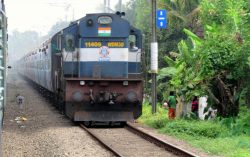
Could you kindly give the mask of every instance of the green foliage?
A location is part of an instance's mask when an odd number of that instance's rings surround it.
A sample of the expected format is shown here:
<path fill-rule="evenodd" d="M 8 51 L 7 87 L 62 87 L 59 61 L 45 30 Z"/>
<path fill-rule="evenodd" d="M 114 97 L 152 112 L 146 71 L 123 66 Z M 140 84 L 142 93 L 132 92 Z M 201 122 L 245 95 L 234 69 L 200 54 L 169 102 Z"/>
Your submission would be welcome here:
<path fill-rule="evenodd" d="M 246 108 L 242 108 L 239 117 L 235 118 L 219 118 L 213 121 L 202 121 L 191 119 L 187 120 L 183 119 L 168 120 L 166 110 L 162 108 L 158 105 L 157 109 L 159 113 L 152 115 L 151 111 L 151 107 L 147 102 L 143 106 L 143 114 L 139 121 L 149 126 L 159 130 L 162 133 L 170 135 L 186 141 L 195 147 L 200 148 L 209 153 L 209 154 L 226 156 L 231 157 L 241 156 L 244 157 L 250 154 L 250 134 L 246 133 L 249 132 L 250 110 Z"/>
<path fill-rule="evenodd" d="M 246 110 L 248 109 L 246 107 L 242 107 L 241 111 L 239 115 L 239 118 L 235 118 L 229 117 L 231 118 L 225 118 L 221 120 L 221 124 L 222 124 L 228 128 L 229 130 L 230 128 L 230 134 L 233 135 L 246 135 L 250 136 L 250 110 Z"/>
<path fill-rule="evenodd" d="M 201 4 L 202 8 L 201 15 L 203 23 L 209 24 L 214 23 L 214 24 L 222 26 L 225 30 L 232 32 L 238 32 L 244 29 L 244 23 L 246 11 L 244 10 L 244 6 L 248 5 L 247 4 L 247 0 L 236 0 L 238 1 L 230 0 L 203 0 Z"/>
<path fill-rule="evenodd" d="M 158 78 L 159 80 L 166 77 L 175 75 L 176 73 L 176 68 L 172 67 L 165 67 L 167 68 L 163 68 L 160 70 Z"/>
<path fill-rule="evenodd" d="M 225 131 L 225 128 L 218 124 L 212 123 L 214 122 L 209 122 L 193 120 L 188 121 L 184 120 L 176 120 L 178 121 L 174 121 L 167 123 L 166 127 L 163 128 L 165 129 L 162 129 L 163 132 L 171 134 L 183 134 L 196 137 L 196 138 L 200 138 L 200 136 L 210 138 L 214 138 L 218 137 L 221 133 Z"/>
<path fill-rule="evenodd" d="M 152 127 L 157 129 L 161 129 L 161 131 L 172 135 L 181 134 L 185 134 L 190 136 L 194 136 L 198 138 L 201 136 L 204 137 L 210 138 L 214 138 L 218 137 L 221 133 L 226 131 L 226 127 L 223 127 L 218 123 L 204 121 L 192 120 L 184 120 L 180 119 L 176 120 L 169 120 L 167 116 L 166 110 L 159 106 L 158 104 L 157 110 L 158 112 L 154 115 L 152 115 L 151 110 L 151 106 L 146 103 L 143 107 L 143 114 L 139 121 L 143 122 Z"/>
<path fill-rule="evenodd" d="M 186 98 L 190 98 L 194 95 L 198 95 L 203 94 L 202 90 L 203 86 L 197 86 L 205 79 L 203 78 L 208 76 L 203 76 L 201 72 L 200 65 L 202 64 L 202 60 L 199 57 L 200 54 L 196 50 L 195 52 L 194 48 L 200 46 L 202 41 L 194 34 L 186 29 L 184 31 L 186 32 L 189 37 L 190 41 L 191 42 L 182 41 L 178 44 L 179 54 L 176 59 L 177 60 L 171 62 L 176 62 L 175 63 L 171 63 L 170 59 L 172 58 L 166 57 L 166 61 L 172 64 L 167 64 L 171 67 L 161 69 L 159 75 L 159 79 L 164 79 L 164 75 L 172 78 L 169 83 L 170 87 L 172 86 L 174 88 L 178 91 L 181 91 L 186 93 Z"/>
<path fill-rule="evenodd" d="M 248 136 L 230 136 L 232 137 L 214 138 L 216 139 L 207 138 L 203 138 L 195 139 L 191 137 L 186 137 L 187 140 L 190 141 L 189 143 L 194 146 L 202 149 L 210 154 L 215 155 L 230 157 L 248 157 L 250 152 L 249 145 L 250 137 Z"/>
<path fill-rule="evenodd" d="M 165 109 L 163 109 L 160 105 L 159 103 L 157 106 L 157 112 L 154 116 L 152 113 L 152 109 L 148 102 L 146 102 L 145 104 L 144 102 L 143 109 L 143 114 L 139 120 L 139 121 L 143 121 L 146 120 L 148 125 L 154 128 L 160 128 L 164 127 L 167 121 L 166 116 L 167 116 L 166 113 Z"/>
<path fill-rule="evenodd" d="M 171 52 L 175 52 L 178 50 L 177 46 L 180 41 L 186 37 L 185 33 L 182 30 L 185 28 L 190 28 L 194 31 L 197 27 L 196 22 L 194 22 L 197 18 L 197 14 L 196 10 L 199 3 L 198 0 L 191 1 L 181 0 L 170 1 L 172 0 L 158 0 L 157 3 L 159 8 L 168 10 L 168 29 L 157 30 L 157 39 L 159 46 L 159 56 L 165 56 Z M 149 1 L 141 0 L 134 0 L 135 4 L 135 26 L 142 30 L 145 36 L 144 48 L 146 56 L 146 64 L 147 62 L 146 72 L 150 71 L 150 53 L 151 31 L 151 9 Z M 159 67 L 163 67 L 168 64 L 164 61 L 167 59 L 163 57 L 159 57 Z M 160 82 L 165 82 L 167 79 L 159 79 Z M 158 88 L 158 91 L 165 87 L 162 86 Z M 162 76 L 165 77 L 166 75 Z M 147 82 L 147 77 L 146 80 Z"/>
<path fill-rule="evenodd" d="M 181 9 L 192 1 L 176 0 L 159 0 L 159 5 L 163 8 L 168 8 L 169 12 L 170 28 L 169 32 L 162 31 L 158 38 L 160 42 L 160 51 L 167 56 L 163 57 L 160 64 L 162 68 L 159 73 L 158 81 L 161 82 L 158 88 L 164 97 L 169 89 L 174 89 L 178 95 L 184 96 L 185 100 L 191 100 L 192 96 L 197 95 L 208 95 L 210 99 L 209 102 L 217 107 L 221 115 L 229 118 L 219 118 L 212 122 L 208 121 L 200 121 L 192 119 L 184 119 L 168 120 L 165 110 L 159 109 L 159 113 L 152 115 L 150 106 L 145 105 L 143 111 L 143 115 L 140 119 L 140 121 L 150 126 L 158 129 L 162 132 L 186 140 L 195 146 L 203 149 L 211 154 L 229 156 L 249 156 L 250 152 L 250 122 L 250 111 L 246 108 L 241 108 L 238 117 L 239 104 L 243 105 L 250 104 L 250 84 L 249 80 L 250 74 L 250 53 L 249 49 L 250 45 L 250 0 L 202 0 L 201 5 L 185 12 Z M 194 23 L 198 26 L 202 25 L 204 35 L 200 36 L 192 27 L 189 16 L 185 16 L 184 14 L 194 15 L 197 10 L 200 10 L 198 19 L 197 13 L 193 18 Z M 165 41 L 171 45 L 176 44 L 178 49 L 166 49 L 169 45 L 163 42 Z M 185 34 L 180 36 L 178 31 L 183 29 Z M 170 38 L 175 34 L 178 38 Z M 170 39 L 175 39 L 172 43 Z M 178 45 L 175 43 L 180 40 Z"/>
<path fill-rule="evenodd" d="M 249 52 L 250 42 L 249 33 L 250 29 L 248 21 L 250 20 L 249 8 L 245 7 L 247 4 L 247 0 L 241 0 L 237 1 L 231 0 L 203 0 L 201 3 L 201 9 L 200 18 L 204 27 L 204 38 L 200 39 L 197 35 L 186 29 L 184 31 L 189 39 L 183 40 L 178 44 L 178 55 L 175 55 L 175 59 L 167 58 L 168 68 L 164 68 L 160 70 L 159 79 L 163 80 L 167 77 L 171 81 L 162 83 L 168 85 L 160 85 L 160 87 L 173 88 L 177 91 L 177 94 L 182 95 L 189 101 L 195 95 L 201 96 L 206 94 L 210 96 L 215 105 L 219 108 L 219 113 L 224 116 L 234 116 L 238 114 L 239 98 L 246 100 L 247 97 L 242 98 L 244 90 L 245 96 L 250 95 L 248 91 L 244 88 L 249 86 L 249 82 L 246 78 L 250 77 L 248 73 L 250 69 L 249 65 L 250 50 Z"/>

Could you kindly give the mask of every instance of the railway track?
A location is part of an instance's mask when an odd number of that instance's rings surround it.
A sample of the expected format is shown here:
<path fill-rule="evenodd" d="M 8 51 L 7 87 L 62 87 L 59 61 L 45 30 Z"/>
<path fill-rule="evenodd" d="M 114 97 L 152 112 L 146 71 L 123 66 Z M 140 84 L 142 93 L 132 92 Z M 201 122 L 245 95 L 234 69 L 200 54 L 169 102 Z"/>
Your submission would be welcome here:
<path fill-rule="evenodd" d="M 133 126 L 133 125 L 129 123 L 123 128 L 88 128 L 86 127 L 82 124 L 80 124 L 81 129 L 82 128 L 90 134 L 94 139 L 98 140 L 101 144 L 115 155 L 119 157 L 146 156 L 163 157 L 161 156 L 168 157 L 175 157 L 179 156 L 184 157 L 193 157 L 197 156 L 187 151 L 180 148 L 155 137 L 150 135 L 147 133 Z"/>

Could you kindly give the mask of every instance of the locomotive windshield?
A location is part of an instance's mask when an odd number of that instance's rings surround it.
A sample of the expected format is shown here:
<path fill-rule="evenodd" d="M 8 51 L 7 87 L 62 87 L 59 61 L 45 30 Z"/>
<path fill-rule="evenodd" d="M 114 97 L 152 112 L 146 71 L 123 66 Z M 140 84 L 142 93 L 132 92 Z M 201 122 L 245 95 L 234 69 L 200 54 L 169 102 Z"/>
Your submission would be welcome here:
<path fill-rule="evenodd" d="M 98 18 L 98 23 L 101 24 L 108 24 L 112 23 L 112 18 L 108 16 L 102 16 Z"/>

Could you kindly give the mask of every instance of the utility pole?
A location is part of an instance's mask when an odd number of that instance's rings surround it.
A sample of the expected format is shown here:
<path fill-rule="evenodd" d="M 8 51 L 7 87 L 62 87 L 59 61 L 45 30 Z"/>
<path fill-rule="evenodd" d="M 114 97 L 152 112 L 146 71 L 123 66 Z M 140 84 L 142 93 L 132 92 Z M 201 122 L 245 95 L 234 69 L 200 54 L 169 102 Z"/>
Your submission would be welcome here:
<path fill-rule="evenodd" d="M 106 12 L 106 0 L 104 0 L 103 11 L 105 14 Z"/>
<path fill-rule="evenodd" d="M 105 13 L 114 13 L 117 11 L 112 10 L 110 7 L 110 0 L 104 0 L 103 11 Z"/>
<path fill-rule="evenodd" d="M 122 0 L 119 0 L 119 11 L 122 12 Z"/>
<path fill-rule="evenodd" d="M 66 14 L 65 15 L 65 21 L 67 22 L 71 20 L 68 18 L 70 16 L 68 15 L 70 11 L 70 8 L 72 8 L 72 22 L 74 19 L 74 8 L 70 5 L 72 4 L 66 3 L 59 3 L 61 4 L 57 3 L 48 3 L 50 6 L 63 8 L 64 9 Z"/>
<path fill-rule="evenodd" d="M 103 8 L 105 13 L 110 13 L 112 9 L 110 7 L 110 0 L 104 0 L 104 8 Z"/>
<path fill-rule="evenodd" d="M 152 22 L 152 30 L 151 53 L 151 68 L 152 86 L 152 91 L 151 95 L 152 99 L 152 112 L 153 114 L 156 113 L 156 108 L 157 96 L 156 85 L 157 87 L 156 79 L 158 68 L 158 45 L 156 35 L 156 0 L 151 0 Z"/>
<path fill-rule="evenodd" d="M 106 0 L 108 1 L 107 5 L 108 11 L 109 14 L 110 12 L 110 0 Z"/>

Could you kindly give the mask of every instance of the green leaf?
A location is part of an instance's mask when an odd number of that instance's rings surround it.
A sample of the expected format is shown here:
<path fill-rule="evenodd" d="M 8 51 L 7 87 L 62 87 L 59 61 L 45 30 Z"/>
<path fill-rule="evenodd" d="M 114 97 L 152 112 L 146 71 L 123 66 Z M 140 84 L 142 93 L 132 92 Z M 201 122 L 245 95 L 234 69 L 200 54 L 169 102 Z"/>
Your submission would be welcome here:
<path fill-rule="evenodd" d="M 188 86 L 191 90 L 192 89 L 194 88 L 194 85 L 191 83 L 189 83 Z"/>
<path fill-rule="evenodd" d="M 170 77 L 176 74 L 176 68 L 172 67 L 165 67 L 167 68 L 163 68 L 159 71 L 159 75 L 157 77 L 158 80 L 162 79 L 166 77 Z"/>
<path fill-rule="evenodd" d="M 167 56 L 166 57 L 165 55 L 164 60 L 169 66 L 174 67 L 176 64 L 174 60 Z"/>
<path fill-rule="evenodd" d="M 188 36 L 191 40 L 194 46 L 195 47 L 201 45 L 202 40 L 196 35 L 189 30 L 188 29 L 184 29 L 184 31 Z"/>
<path fill-rule="evenodd" d="M 185 41 L 182 40 L 178 45 L 178 49 L 180 53 L 182 58 L 183 58 L 185 62 L 189 63 L 193 60 L 191 60 L 192 58 L 188 47 Z"/>
<path fill-rule="evenodd" d="M 250 57 L 249 55 L 247 62 L 247 63 L 250 67 Z"/>
<path fill-rule="evenodd" d="M 225 78 L 229 79 L 233 79 L 233 75 L 231 73 L 225 76 L 227 77 Z"/>

